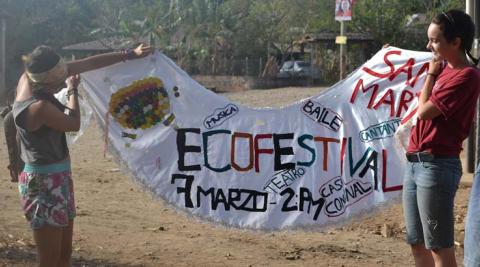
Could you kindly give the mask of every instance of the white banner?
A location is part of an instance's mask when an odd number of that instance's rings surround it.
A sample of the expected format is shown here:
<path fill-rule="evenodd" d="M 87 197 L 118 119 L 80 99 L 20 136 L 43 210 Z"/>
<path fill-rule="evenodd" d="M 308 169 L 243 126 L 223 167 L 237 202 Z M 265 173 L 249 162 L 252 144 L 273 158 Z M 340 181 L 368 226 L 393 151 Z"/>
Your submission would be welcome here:
<path fill-rule="evenodd" d="M 67 142 L 69 145 L 73 144 L 83 135 L 84 131 L 88 128 L 93 112 L 90 106 L 82 96 L 79 96 L 79 103 L 81 119 L 81 125 L 79 131 L 75 132 L 67 132 L 66 134 Z M 64 88 L 54 96 L 65 106 L 68 101 L 67 92 L 68 94 L 68 88 Z"/>
<path fill-rule="evenodd" d="M 404 158 L 403 151 L 396 144 L 393 135 L 422 86 L 431 53 L 409 51 L 391 47 L 380 51 L 370 60 L 344 80 L 316 96 L 279 109 L 269 108 L 251 108 L 235 103 L 202 87 L 160 52 L 143 59 L 122 63 L 84 74 L 82 81 L 102 128 L 108 128 L 110 150 L 141 184 L 156 196 L 189 213 L 207 220 L 231 226 L 259 229 L 274 229 L 321 226 L 342 222 L 357 215 L 379 209 L 401 193 Z"/>

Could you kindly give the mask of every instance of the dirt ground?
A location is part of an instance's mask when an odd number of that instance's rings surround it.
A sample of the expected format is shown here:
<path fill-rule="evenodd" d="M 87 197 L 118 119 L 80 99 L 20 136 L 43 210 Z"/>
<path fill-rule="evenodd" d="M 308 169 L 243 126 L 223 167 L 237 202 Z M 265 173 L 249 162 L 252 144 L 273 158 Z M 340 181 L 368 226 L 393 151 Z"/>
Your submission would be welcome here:
<path fill-rule="evenodd" d="M 72 158 L 78 216 L 75 220 L 73 266 L 276 266 L 414 266 L 408 246 L 404 242 L 404 228 L 401 205 L 396 204 L 380 213 L 345 226 L 313 232 L 303 231 L 261 232 L 226 228 L 205 223 L 177 212 L 160 201 L 153 199 L 126 175 L 121 172 L 111 157 L 103 158 L 103 141 L 99 130 L 93 122 L 81 139 L 70 148 Z M 35 262 L 35 249 L 31 232 L 22 214 L 16 184 L 9 182 L 7 171 L 7 154 L 2 128 L 0 140 L 0 211 L 0 266 L 33 266 Z M 279 107 L 319 93 L 323 88 L 289 88 L 266 90 L 255 90 L 223 94 L 234 101 L 253 107 Z M 457 261 L 461 263 L 463 256 L 464 221 L 470 189 L 471 174 L 465 174 L 456 198 L 456 244 Z"/>

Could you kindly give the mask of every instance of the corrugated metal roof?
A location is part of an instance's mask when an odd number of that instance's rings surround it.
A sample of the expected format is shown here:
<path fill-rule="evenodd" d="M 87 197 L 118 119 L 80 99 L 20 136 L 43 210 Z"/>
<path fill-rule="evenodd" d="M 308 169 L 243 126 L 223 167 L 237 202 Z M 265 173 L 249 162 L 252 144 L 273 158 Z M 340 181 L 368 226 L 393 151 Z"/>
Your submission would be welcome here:
<path fill-rule="evenodd" d="M 334 42 L 339 33 L 331 32 L 323 32 L 319 33 L 309 33 L 304 35 L 301 40 L 297 41 L 300 43 L 329 42 Z M 375 39 L 370 34 L 366 33 L 348 33 L 346 34 L 348 42 L 349 41 L 374 41 Z"/>

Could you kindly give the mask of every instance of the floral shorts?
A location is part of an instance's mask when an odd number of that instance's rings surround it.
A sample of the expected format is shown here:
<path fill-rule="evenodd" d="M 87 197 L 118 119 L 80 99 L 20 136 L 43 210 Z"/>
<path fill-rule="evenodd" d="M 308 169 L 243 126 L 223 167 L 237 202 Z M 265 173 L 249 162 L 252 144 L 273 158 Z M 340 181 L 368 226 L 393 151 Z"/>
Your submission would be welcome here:
<path fill-rule="evenodd" d="M 29 222 L 32 229 L 39 229 L 46 224 L 53 226 L 62 227 L 67 226 L 71 219 L 72 221 L 76 214 L 74 197 L 73 184 L 71 177 L 70 164 L 64 166 L 60 165 L 60 168 L 53 168 L 54 172 L 52 172 L 51 165 L 45 165 L 39 167 L 48 167 L 39 170 L 27 164 L 22 172 L 19 176 L 18 186 L 21 198 L 21 202 L 24 212 L 26 218 Z"/>

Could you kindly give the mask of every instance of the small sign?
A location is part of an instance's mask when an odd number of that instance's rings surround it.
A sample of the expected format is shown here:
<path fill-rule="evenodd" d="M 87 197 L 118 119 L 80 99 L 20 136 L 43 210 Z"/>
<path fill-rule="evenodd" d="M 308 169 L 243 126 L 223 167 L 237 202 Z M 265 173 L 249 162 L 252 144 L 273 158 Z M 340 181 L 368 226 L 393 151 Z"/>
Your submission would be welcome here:
<path fill-rule="evenodd" d="M 335 43 L 338 44 L 346 44 L 347 42 L 347 37 L 345 36 L 336 36 L 336 40 Z"/>
<path fill-rule="evenodd" d="M 335 7 L 335 20 L 340 21 L 350 21 L 352 18 L 352 9 L 354 2 L 354 0 L 336 0 Z"/>

